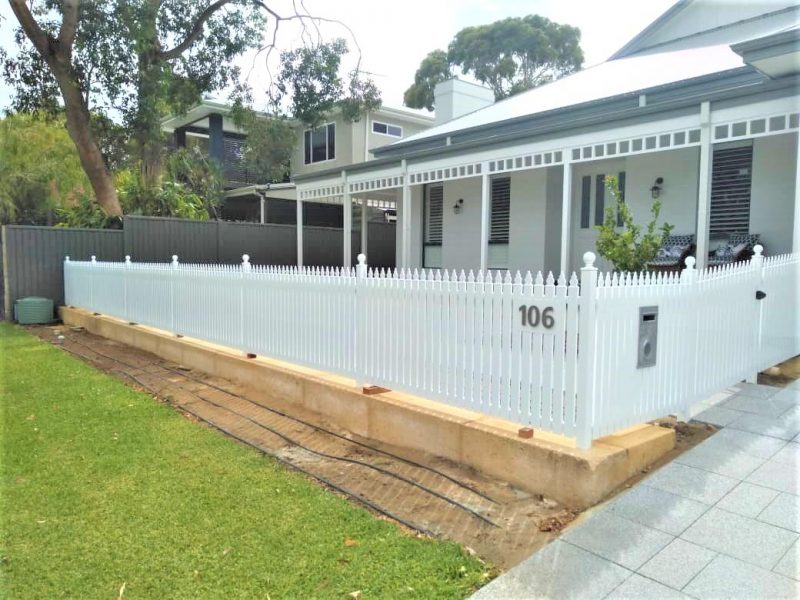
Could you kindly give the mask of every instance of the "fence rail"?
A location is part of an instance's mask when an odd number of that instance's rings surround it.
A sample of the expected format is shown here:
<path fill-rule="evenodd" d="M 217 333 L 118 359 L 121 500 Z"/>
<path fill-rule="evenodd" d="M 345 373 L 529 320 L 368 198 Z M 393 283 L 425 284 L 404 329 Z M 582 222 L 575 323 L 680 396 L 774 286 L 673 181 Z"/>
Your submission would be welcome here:
<path fill-rule="evenodd" d="M 701 271 L 694 270 L 693 258 L 681 274 L 599 274 L 589 252 L 579 277 L 471 273 L 424 270 L 388 271 L 368 268 L 361 255 L 356 269 L 253 266 L 245 254 L 241 265 L 167 263 L 64 262 L 67 304 L 267 356 L 343 375 L 358 381 L 395 389 L 576 438 L 578 445 L 585 448 L 595 438 L 638 423 L 669 414 L 685 414 L 691 403 L 800 352 L 800 254 L 764 258 L 758 250 L 752 262 Z M 658 336 L 655 365 L 638 368 L 640 307 L 658 306 Z"/>

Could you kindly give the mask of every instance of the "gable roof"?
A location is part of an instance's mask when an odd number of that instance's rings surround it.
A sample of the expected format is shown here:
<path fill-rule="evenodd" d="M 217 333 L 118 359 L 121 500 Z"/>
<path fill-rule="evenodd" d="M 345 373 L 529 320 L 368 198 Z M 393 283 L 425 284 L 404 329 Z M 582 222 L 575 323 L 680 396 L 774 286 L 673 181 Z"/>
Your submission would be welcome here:
<path fill-rule="evenodd" d="M 608 60 L 613 60 L 627 56 L 636 51 L 645 39 L 646 39 L 653 33 L 659 29 L 688 6 L 691 0 L 679 0 L 666 11 L 610 57 Z"/>

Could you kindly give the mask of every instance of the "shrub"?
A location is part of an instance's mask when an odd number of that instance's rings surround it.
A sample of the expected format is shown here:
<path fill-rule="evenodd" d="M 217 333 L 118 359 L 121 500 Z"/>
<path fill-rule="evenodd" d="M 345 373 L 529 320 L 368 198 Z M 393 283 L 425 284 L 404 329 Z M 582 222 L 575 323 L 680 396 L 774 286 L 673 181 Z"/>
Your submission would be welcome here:
<path fill-rule="evenodd" d="M 649 262 L 653 260 L 674 226 L 667 223 L 658 224 L 662 202 L 655 198 L 650 209 L 651 219 L 644 228 L 635 223 L 628 204 L 624 201 L 619 190 L 617 177 L 608 175 L 605 179 L 605 186 L 615 202 L 606 208 L 603 224 L 597 227 L 599 234 L 596 246 L 599 254 L 611 262 L 616 270 L 622 272 L 636 272 L 645 270 Z"/>

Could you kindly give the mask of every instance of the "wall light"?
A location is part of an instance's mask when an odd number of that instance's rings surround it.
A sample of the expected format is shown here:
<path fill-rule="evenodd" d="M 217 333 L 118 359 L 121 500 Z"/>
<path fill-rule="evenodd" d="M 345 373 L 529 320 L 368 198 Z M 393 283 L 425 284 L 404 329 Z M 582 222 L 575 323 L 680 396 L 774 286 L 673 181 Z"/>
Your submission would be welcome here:
<path fill-rule="evenodd" d="M 453 207 L 453 210 L 455 214 L 459 214 L 462 210 L 464 201 L 461 197 Z"/>
<path fill-rule="evenodd" d="M 659 199 L 662 189 L 663 183 L 664 182 L 663 177 L 656 177 L 654 184 L 650 189 L 651 195 L 653 199 Z"/>

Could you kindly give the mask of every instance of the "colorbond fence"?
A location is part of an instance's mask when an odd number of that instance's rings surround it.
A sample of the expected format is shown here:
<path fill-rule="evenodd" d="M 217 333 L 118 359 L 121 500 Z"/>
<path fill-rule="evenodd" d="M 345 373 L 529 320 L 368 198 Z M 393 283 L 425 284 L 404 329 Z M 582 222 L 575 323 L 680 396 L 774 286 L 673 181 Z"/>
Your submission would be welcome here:
<path fill-rule="evenodd" d="M 392 388 L 572 437 L 584 448 L 593 439 L 631 425 L 670 414 L 685 414 L 693 402 L 800 352 L 797 308 L 800 297 L 800 254 L 763 259 L 759 248 L 752 262 L 697 272 L 691 262 L 681 275 L 599 275 L 590 252 L 579 277 L 469 273 L 425 270 L 384 271 L 360 264 L 356 269 L 255 266 L 247 259 L 240 265 L 79 262 L 64 263 L 67 304 L 349 377 L 357 381 Z M 658 339 L 655 365 L 638 368 L 640 308 L 658 306 Z"/>

